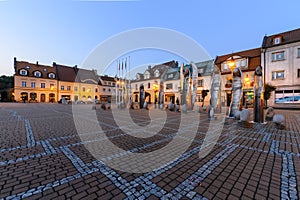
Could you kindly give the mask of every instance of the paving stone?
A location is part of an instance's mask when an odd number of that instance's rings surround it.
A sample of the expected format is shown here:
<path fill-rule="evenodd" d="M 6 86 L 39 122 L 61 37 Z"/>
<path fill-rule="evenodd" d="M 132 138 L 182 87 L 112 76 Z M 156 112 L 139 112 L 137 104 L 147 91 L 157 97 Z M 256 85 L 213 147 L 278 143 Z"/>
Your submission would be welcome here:
<path fill-rule="evenodd" d="M 292 111 L 276 110 L 276 113 L 284 115 L 286 130 L 279 130 L 272 123 L 264 124 L 254 123 L 252 128 L 241 128 L 235 120 L 225 124 L 216 144 L 206 157 L 200 159 L 198 154 L 210 122 L 205 115 L 200 115 L 197 135 L 188 149 L 176 160 L 154 172 L 142 173 L 131 173 L 113 169 L 94 158 L 88 151 L 78 136 L 78 132 L 88 135 L 89 139 L 99 139 L 105 135 L 122 149 L 129 150 L 134 153 L 152 152 L 168 145 L 177 132 L 180 120 L 180 113 L 167 112 L 168 119 L 163 129 L 155 136 L 143 139 L 135 138 L 125 134 L 116 124 L 111 111 L 93 111 L 98 115 L 99 123 L 89 117 L 89 105 L 78 105 L 82 116 L 78 122 L 81 127 L 75 127 L 71 105 L 43 104 L 3 104 L 0 113 L 5 113 L 5 118 L 0 117 L 0 137 L 0 198 L 12 199 L 19 197 L 27 197 L 31 199 L 112 199 L 196 199 L 200 198 L 215 199 L 276 199 L 284 197 L 291 199 L 299 199 L 299 192 L 300 172 L 298 168 L 300 161 L 300 140 L 299 127 L 300 111 Z M 130 114 L 134 121 L 143 126 L 150 124 L 149 111 L 143 110 L 131 110 Z M 99 132 L 97 124 L 101 124 L 103 131 Z M 160 157 L 153 157 L 148 161 L 156 161 Z M 125 121 L 129 120 L 125 116 L 119 115 Z M 191 124 L 198 120 L 190 120 Z M 132 163 L 126 162 L 122 165 L 127 165 Z M 129 126 L 127 130 L 134 131 Z"/>

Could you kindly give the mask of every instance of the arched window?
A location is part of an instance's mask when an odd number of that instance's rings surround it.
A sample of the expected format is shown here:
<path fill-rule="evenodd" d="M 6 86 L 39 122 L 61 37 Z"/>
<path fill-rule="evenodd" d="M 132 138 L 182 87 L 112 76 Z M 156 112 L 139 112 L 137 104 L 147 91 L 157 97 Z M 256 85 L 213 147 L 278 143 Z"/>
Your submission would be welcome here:
<path fill-rule="evenodd" d="M 35 71 L 34 74 L 34 76 L 39 77 L 41 77 L 41 72 L 39 71 Z"/>
<path fill-rule="evenodd" d="M 53 73 L 49 73 L 48 77 L 52 79 L 56 78 L 55 77 L 55 74 Z"/>
<path fill-rule="evenodd" d="M 20 75 L 26 76 L 28 74 L 27 70 L 23 69 L 20 70 Z"/>

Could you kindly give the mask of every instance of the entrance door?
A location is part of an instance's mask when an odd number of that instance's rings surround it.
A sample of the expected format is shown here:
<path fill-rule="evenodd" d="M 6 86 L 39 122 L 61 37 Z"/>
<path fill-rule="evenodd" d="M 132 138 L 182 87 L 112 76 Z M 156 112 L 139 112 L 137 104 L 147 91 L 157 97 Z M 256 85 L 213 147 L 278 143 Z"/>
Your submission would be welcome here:
<path fill-rule="evenodd" d="M 231 93 L 227 93 L 227 99 L 226 97 L 227 101 L 227 106 L 230 106 L 232 94 Z"/>
<path fill-rule="evenodd" d="M 46 97 L 45 94 L 41 94 L 40 98 L 40 102 L 45 102 Z"/>

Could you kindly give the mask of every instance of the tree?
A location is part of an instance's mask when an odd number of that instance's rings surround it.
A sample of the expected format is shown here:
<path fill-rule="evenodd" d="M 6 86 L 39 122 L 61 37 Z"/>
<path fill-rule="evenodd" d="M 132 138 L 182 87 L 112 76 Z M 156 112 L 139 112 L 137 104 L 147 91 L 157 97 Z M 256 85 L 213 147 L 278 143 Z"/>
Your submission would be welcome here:
<path fill-rule="evenodd" d="M 208 94 L 209 90 L 202 90 L 202 100 L 203 98 L 202 108 L 204 106 L 204 102 L 205 98 Z"/>
<path fill-rule="evenodd" d="M 264 86 L 264 93 L 265 107 L 267 107 L 267 100 L 269 100 L 271 96 L 271 93 L 276 90 L 276 87 L 270 84 L 266 83 Z"/>

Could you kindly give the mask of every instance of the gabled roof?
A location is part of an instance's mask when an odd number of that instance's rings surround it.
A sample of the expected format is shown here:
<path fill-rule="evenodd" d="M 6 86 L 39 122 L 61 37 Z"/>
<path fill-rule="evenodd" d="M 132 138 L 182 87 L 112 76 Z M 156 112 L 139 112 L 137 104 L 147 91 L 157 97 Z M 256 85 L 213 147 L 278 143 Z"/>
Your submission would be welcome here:
<path fill-rule="evenodd" d="M 105 86 L 104 81 L 115 82 L 116 82 L 114 77 L 111 77 L 107 75 L 103 75 L 105 76 L 98 76 L 99 82 L 98 81 L 99 85 L 100 85 L 104 86 L 104 84 Z"/>
<path fill-rule="evenodd" d="M 269 48 L 271 47 L 283 45 L 291 43 L 298 42 L 300 41 L 300 28 L 297 29 L 285 32 L 272 35 L 268 36 L 265 36 L 262 43 L 262 48 Z M 274 38 L 278 37 L 278 36 L 282 38 L 282 41 L 278 44 L 274 44 Z"/>
<path fill-rule="evenodd" d="M 56 68 L 51 66 L 43 65 L 42 65 L 37 62 L 36 64 L 23 61 L 17 61 L 15 57 L 14 62 L 15 74 L 18 75 L 20 70 L 23 69 L 27 70 L 28 74 L 26 75 L 30 77 L 35 77 L 34 74 L 34 72 L 38 71 L 41 72 L 41 77 L 39 78 L 48 78 L 49 73 L 53 73 L 56 74 Z M 57 77 L 56 75 L 56 77 L 55 80 Z"/>
<path fill-rule="evenodd" d="M 76 78 L 76 74 L 75 69 L 76 68 L 72 67 L 61 65 L 54 63 L 53 62 L 53 66 L 56 67 L 58 80 L 62 81 L 71 82 L 75 82 Z"/>
<path fill-rule="evenodd" d="M 221 63 L 222 63 L 231 57 L 235 56 L 239 56 L 243 58 L 248 58 L 248 67 L 247 71 L 255 70 L 256 67 L 261 65 L 261 48 L 253 48 L 255 49 L 251 49 L 242 51 L 229 54 L 218 56 L 216 56 L 215 63 L 221 71 Z M 226 73 L 231 73 L 229 72 L 223 72 Z"/>
<path fill-rule="evenodd" d="M 95 70 L 91 70 L 83 69 L 75 67 L 76 75 L 77 75 L 76 78 L 76 82 L 92 84 L 98 84 L 99 79 L 96 71 Z"/>
<path fill-rule="evenodd" d="M 178 68 L 178 62 L 175 62 L 174 60 L 172 61 L 167 62 L 160 64 L 152 66 L 154 67 L 148 66 L 148 68 L 143 72 L 145 73 L 147 70 L 150 74 L 150 78 L 149 79 L 145 79 L 144 74 L 141 73 L 137 73 L 140 77 L 140 79 L 138 81 L 137 79 L 133 80 L 133 82 L 137 82 L 147 80 L 159 79 L 163 78 L 165 73 L 166 73 L 168 69 L 173 68 Z M 155 71 L 158 70 L 159 72 L 159 76 L 157 77 L 155 77 Z"/>

